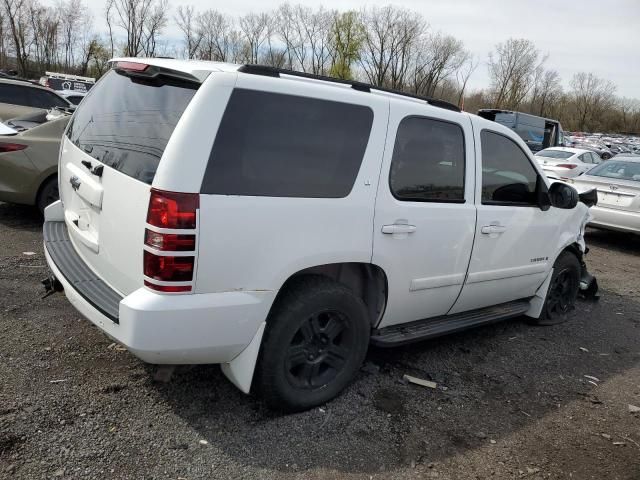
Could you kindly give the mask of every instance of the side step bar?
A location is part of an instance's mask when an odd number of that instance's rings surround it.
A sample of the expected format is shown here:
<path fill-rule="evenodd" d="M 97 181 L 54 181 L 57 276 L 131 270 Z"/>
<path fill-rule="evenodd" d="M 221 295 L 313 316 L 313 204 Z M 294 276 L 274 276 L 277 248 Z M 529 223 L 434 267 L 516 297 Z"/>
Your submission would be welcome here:
<path fill-rule="evenodd" d="M 373 345 L 381 347 L 394 347 L 432 338 L 478 326 L 492 323 L 524 314 L 529 308 L 529 300 L 525 299 L 476 310 L 426 319 L 398 325 L 394 325 L 373 331 L 370 340 Z"/>

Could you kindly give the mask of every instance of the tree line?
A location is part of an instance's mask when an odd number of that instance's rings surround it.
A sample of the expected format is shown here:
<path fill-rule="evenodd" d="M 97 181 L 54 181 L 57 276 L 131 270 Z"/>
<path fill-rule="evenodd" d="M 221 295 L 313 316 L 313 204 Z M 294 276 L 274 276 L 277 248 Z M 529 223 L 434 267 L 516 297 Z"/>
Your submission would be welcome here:
<path fill-rule="evenodd" d="M 232 16 L 214 9 L 198 10 L 192 6 L 180 6 L 172 12 L 167 0 L 106 0 L 97 23 L 83 0 L 60 0 L 53 6 L 45 6 L 38 0 L 0 0 L 0 69 L 14 69 L 23 77 L 36 77 L 48 70 L 99 77 L 106 71 L 108 60 L 116 56 L 160 56 L 268 65 L 316 74 L 363 81 L 375 85 L 448 100 L 472 112 L 480 108 L 504 108 L 559 119 L 568 130 L 640 132 L 640 101 L 615 97 L 615 84 L 588 72 L 576 72 L 564 89 L 558 71 L 545 67 L 548 59 L 530 40 L 512 38 L 497 44 L 486 60 L 474 57 L 461 40 L 436 30 L 417 12 L 395 6 L 375 7 L 344 11 L 284 3 L 273 10 Z M 468 80 L 480 65 L 488 70 L 490 85 L 480 90 L 468 91 Z M 179 40 L 167 38 L 166 31 L 171 23 L 182 36 Z"/>

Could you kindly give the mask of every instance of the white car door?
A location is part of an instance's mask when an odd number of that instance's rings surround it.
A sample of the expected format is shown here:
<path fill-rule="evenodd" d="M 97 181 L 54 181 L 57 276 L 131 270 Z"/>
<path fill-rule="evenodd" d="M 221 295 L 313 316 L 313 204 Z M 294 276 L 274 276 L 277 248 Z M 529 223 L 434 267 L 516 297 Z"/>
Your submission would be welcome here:
<path fill-rule="evenodd" d="M 372 262 L 385 270 L 388 280 L 388 301 L 380 327 L 446 314 L 455 302 L 463 285 L 472 246 L 476 219 L 474 200 L 474 185 L 475 167 L 471 123 L 468 115 L 407 101 L 406 105 L 392 105 L 382 169 L 379 180 L 375 211 Z"/>
<path fill-rule="evenodd" d="M 477 156 L 478 183 L 476 192 L 477 222 L 474 245 L 465 285 L 451 313 L 456 313 L 498 304 L 532 296 L 545 279 L 552 265 L 554 248 L 562 223 L 558 209 L 541 210 L 536 201 L 536 183 L 544 180 L 535 168 L 533 159 L 526 153 L 524 144 L 474 118 L 474 131 Z"/>

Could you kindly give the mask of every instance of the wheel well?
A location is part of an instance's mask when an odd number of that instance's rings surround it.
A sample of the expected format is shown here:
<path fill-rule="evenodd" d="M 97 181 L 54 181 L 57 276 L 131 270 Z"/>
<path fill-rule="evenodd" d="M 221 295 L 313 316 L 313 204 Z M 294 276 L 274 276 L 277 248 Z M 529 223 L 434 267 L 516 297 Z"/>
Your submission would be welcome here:
<path fill-rule="evenodd" d="M 279 291 L 278 297 L 286 290 L 289 284 L 304 275 L 322 275 L 346 286 L 362 299 L 367 309 L 371 326 L 377 325 L 385 310 L 387 298 L 387 279 L 383 270 L 376 265 L 365 263 L 348 263 L 339 263 L 320 265 L 304 269 L 290 276 Z"/>
<path fill-rule="evenodd" d="M 57 171 L 44 178 L 39 184 L 34 200 L 34 202 L 37 206 L 39 199 L 40 195 L 44 186 L 47 182 L 53 178 L 57 177 L 58 174 Z"/>
<path fill-rule="evenodd" d="M 575 255 L 580 262 L 582 263 L 583 259 L 583 253 L 580 248 L 580 246 L 576 243 L 574 243 L 569 245 L 562 250 L 558 256 L 563 252 L 567 251 Z"/>

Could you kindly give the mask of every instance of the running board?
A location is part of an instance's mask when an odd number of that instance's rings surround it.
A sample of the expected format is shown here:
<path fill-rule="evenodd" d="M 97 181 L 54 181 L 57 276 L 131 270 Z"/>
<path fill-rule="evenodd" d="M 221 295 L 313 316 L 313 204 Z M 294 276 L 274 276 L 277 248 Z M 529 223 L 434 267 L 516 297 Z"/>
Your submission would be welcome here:
<path fill-rule="evenodd" d="M 530 308 L 529 300 L 525 299 L 476 310 L 421 320 L 408 323 L 390 326 L 374 330 L 371 336 L 371 344 L 381 347 L 394 347 L 432 338 L 478 326 L 492 323 L 524 314 Z"/>

